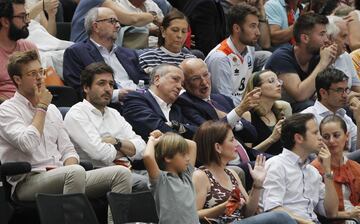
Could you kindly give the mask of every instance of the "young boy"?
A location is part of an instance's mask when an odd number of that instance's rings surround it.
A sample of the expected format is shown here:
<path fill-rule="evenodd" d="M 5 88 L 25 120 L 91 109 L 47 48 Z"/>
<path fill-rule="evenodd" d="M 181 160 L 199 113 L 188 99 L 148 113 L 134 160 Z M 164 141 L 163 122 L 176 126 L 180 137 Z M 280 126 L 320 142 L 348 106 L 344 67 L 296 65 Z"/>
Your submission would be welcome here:
<path fill-rule="evenodd" d="M 192 182 L 192 175 L 194 171 L 194 166 L 196 158 L 196 143 L 190 140 L 186 140 L 178 134 L 172 133 L 163 134 L 157 130 L 150 134 L 146 149 L 143 158 L 145 165 L 149 175 L 150 183 L 150 189 L 154 197 L 157 211 L 159 219 L 159 223 L 169 224 L 174 223 L 195 224 L 199 223 L 199 219 L 197 213 L 195 201 L 195 191 Z"/>

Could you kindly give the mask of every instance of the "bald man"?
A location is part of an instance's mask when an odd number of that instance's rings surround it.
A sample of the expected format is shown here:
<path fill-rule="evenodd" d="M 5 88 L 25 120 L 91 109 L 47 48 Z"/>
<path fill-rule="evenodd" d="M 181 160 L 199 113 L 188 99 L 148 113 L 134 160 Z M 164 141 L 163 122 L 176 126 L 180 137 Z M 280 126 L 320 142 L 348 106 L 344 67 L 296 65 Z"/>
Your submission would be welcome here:
<path fill-rule="evenodd" d="M 104 7 L 95 7 L 88 12 L 85 18 L 85 29 L 89 36 L 87 40 L 77 43 L 66 49 L 64 55 L 63 74 L 66 84 L 74 88 L 81 96 L 80 73 L 88 65 L 94 62 L 104 62 L 111 66 L 114 71 L 115 88 L 112 95 L 112 103 L 116 103 L 123 100 L 126 95 L 131 89 L 135 89 L 139 80 L 145 80 L 146 84 L 149 78 L 147 74 L 140 68 L 137 54 L 134 50 L 120 47 L 115 44 L 120 26 L 117 15 L 112 9 Z"/>
<path fill-rule="evenodd" d="M 182 109 L 182 114 L 194 125 L 199 126 L 204 122 L 208 120 L 222 120 L 230 124 L 233 128 L 237 137 L 246 142 L 252 142 L 257 136 L 256 131 L 252 124 L 241 117 L 244 112 L 249 110 L 258 103 L 258 100 L 260 92 L 259 90 L 252 91 L 239 105 L 235 106 L 231 98 L 224 95 L 211 93 L 211 75 L 208 70 L 206 63 L 202 60 L 197 58 L 192 58 L 188 59 L 185 59 L 180 65 L 184 73 L 184 87 L 186 92 L 182 93 L 176 103 L 179 104 Z"/>

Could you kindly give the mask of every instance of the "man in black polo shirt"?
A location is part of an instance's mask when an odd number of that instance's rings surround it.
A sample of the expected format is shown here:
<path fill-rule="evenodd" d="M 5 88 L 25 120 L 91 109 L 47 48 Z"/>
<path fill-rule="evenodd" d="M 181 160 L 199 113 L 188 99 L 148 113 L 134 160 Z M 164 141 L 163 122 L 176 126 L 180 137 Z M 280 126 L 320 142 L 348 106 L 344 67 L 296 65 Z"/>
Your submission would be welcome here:
<path fill-rule="evenodd" d="M 315 92 L 315 79 L 318 73 L 322 71 L 335 61 L 337 49 L 336 43 L 325 47 L 325 44 L 328 40 L 326 33 L 326 26 L 328 23 L 328 19 L 324 16 L 313 13 L 308 13 L 299 17 L 294 27 L 294 37 L 296 42 L 295 46 L 284 46 L 276 50 L 266 63 L 265 68 L 273 71 L 278 74 L 279 78 L 284 81 L 283 89 L 284 91 L 283 98 L 290 103 L 293 109 L 293 112 L 298 112 L 314 104 L 312 98 Z"/>

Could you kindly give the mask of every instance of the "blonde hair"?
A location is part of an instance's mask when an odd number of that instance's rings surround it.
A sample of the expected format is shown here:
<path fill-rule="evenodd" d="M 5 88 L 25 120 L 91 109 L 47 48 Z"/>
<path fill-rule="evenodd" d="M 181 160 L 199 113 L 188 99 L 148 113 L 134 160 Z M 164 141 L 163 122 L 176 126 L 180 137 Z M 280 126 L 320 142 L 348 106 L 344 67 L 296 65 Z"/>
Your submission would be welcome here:
<path fill-rule="evenodd" d="M 184 154 L 188 153 L 189 152 L 189 148 L 187 143 L 185 139 L 181 136 L 175 133 L 169 132 L 163 135 L 156 146 L 155 147 L 155 158 L 158 165 L 161 170 L 165 170 L 166 166 L 165 162 L 165 158 L 173 158 L 177 153 Z"/>
<path fill-rule="evenodd" d="M 260 76 L 265 73 L 271 71 L 269 70 L 263 70 L 261 71 L 260 71 L 253 73 L 248 82 L 246 86 L 246 88 L 243 94 L 243 98 L 244 100 L 245 96 L 255 88 L 258 87 L 260 87 L 262 83 L 262 80 Z M 281 105 L 276 101 L 275 101 L 271 109 L 275 115 L 277 120 L 278 120 L 282 119 L 285 114 Z M 253 109 L 259 116 L 263 116 L 265 115 L 265 111 L 262 105 L 260 104 Z"/>

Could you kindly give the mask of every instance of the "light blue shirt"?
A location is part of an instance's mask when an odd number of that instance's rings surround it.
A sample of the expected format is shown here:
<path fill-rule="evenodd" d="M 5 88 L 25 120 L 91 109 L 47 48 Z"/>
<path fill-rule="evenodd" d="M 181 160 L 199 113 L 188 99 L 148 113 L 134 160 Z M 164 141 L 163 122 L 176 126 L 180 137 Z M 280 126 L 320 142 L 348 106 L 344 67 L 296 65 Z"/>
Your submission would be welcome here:
<path fill-rule="evenodd" d="M 286 8 L 286 4 L 284 0 L 270 0 L 265 3 L 265 12 L 268 19 L 268 23 L 271 25 L 279 25 L 281 29 L 285 29 L 289 27 L 288 25 L 288 21 Z M 296 21 L 299 16 L 300 12 L 299 13 L 299 9 L 297 9 L 295 13 L 295 19 Z"/>
<path fill-rule="evenodd" d="M 284 148 L 282 153 L 269 159 L 266 163 L 265 167 L 267 171 L 267 174 L 263 185 L 264 189 L 261 201 L 265 212 L 280 206 L 303 218 L 314 222 L 318 222 L 317 217 L 314 211 L 315 210 L 320 214 L 325 216 L 324 202 L 325 192 L 325 186 L 319 173 L 316 168 L 309 164 L 309 160 L 303 162 L 298 155 L 291 151 Z"/>

